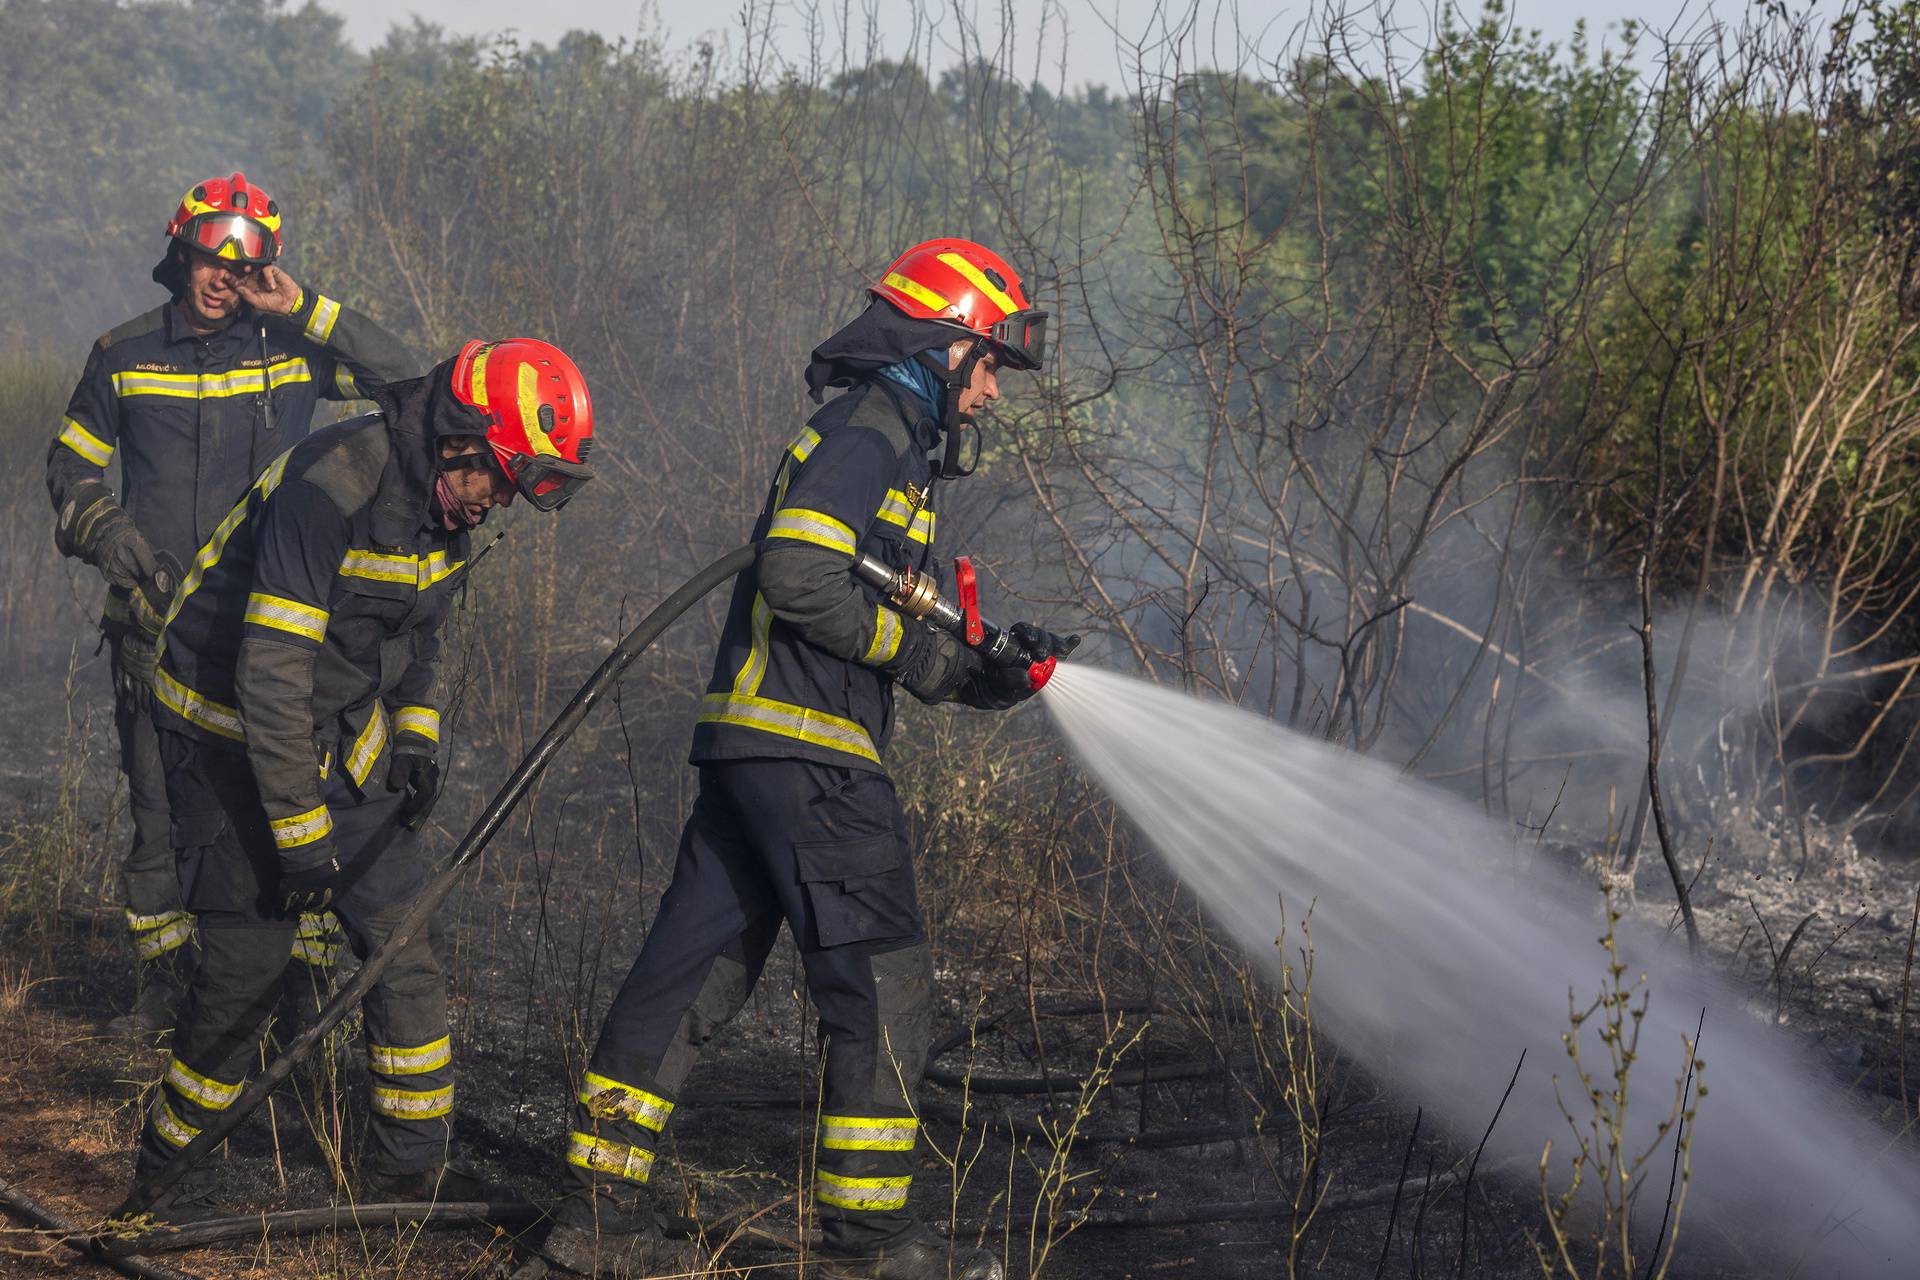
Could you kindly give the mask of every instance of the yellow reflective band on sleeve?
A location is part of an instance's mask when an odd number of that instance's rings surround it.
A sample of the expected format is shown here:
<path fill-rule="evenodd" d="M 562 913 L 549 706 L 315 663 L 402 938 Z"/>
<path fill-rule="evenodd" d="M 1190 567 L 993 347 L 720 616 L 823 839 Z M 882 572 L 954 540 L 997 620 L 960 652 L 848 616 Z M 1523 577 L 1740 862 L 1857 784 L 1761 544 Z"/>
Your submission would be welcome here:
<path fill-rule="evenodd" d="M 657 1133 L 663 1129 L 674 1108 L 671 1101 L 643 1089 L 589 1072 L 584 1077 L 579 1099 L 596 1118 L 627 1120 Z"/>
<path fill-rule="evenodd" d="M 306 337 L 321 344 L 328 342 L 340 310 L 340 303 L 317 293 L 304 330 Z"/>
<path fill-rule="evenodd" d="M 254 591 L 249 595 L 243 621 L 290 633 L 320 644 L 324 639 L 329 617 L 328 611 L 291 599 Z"/>
<path fill-rule="evenodd" d="M 997 306 L 1005 316 L 1022 309 L 1001 287 L 995 285 L 984 273 L 958 253 L 947 252 L 938 255 L 938 260 L 956 271 Z"/>
<path fill-rule="evenodd" d="M 906 1206 L 911 1183 L 911 1175 L 887 1177 L 847 1177 L 819 1169 L 816 1174 L 815 1199 L 819 1203 L 843 1209 L 873 1211 L 898 1210 Z"/>
<path fill-rule="evenodd" d="M 193 919 L 186 911 L 175 911 L 154 915 L 138 915 L 130 911 L 127 914 L 130 934 L 138 959 L 143 962 L 157 959 L 184 944 L 192 937 Z"/>
<path fill-rule="evenodd" d="M 911 1151 L 915 1144 L 919 1122 L 913 1118 L 830 1116 L 824 1114 L 821 1118 L 821 1147 L 834 1150 Z"/>
<path fill-rule="evenodd" d="M 236 710 L 207 699 L 178 681 L 163 665 L 155 669 L 154 692 L 159 701 L 191 724 L 220 736 L 237 741 L 244 741 L 244 731 Z"/>
<path fill-rule="evenodd" d="M 172 1110 L 170 1105 L 163 1099 L 157 1102 L 151 1114 L 155 1129 L 164 1140 L 176 1148 L 184 1148 L 200 1133 L 199 1129 L 182 1122 Z"/>
<path fill-rule="evenodd" d="M 868 732 L 854 721 L 812 709 L 740 693 L 709 693 L 704 699 L 699 722 L 732 725 L 761 731 L 854 755 L 878 764 L 880 759 Z"/>
<path fill-rule="evenodd" d="M 396 734 L 409 733 L 438 744 L 440 740 L 440 713 L 433 707 L 407 705 L 399 708 L 394 715 L 393 727 Z"/>
<path fill-rule="evenodd" d="M 820 512 L 799 508 L 783 508 L 774 513 L 767 536 L 795 539 L 852 556 L 858 543 L 851 528 L 833 517 Z"/>
<path fill-rule="evenodd" d="M 898 290 L 934 311 L 944 311 L 952 306 L 949 300 L 932 290 L 896 272 L 889 272 L 882 278 L 884 283 Z"/>
<path fill-rule="evenodd" d="M 884 605 L 876 605 L 876 624 L 873 638 L 861 660 L 868 665 L 876 665 L 891 661 L 898 653 L 904 632 L 900 617 Z"/>
<path fill-rule="evenodd" d="M 216 1111 L 223 1110 L 230 1106 L 242 1090 L 244 1081 L 230 1084 L 212 1079 L 193 1070 L 175 1056 L 170 1059 L 164 1081 L 167 1085 L 205 1109 Z"/>
<path fill-rule="evenodd" d="M 804 462 L 818 445 L 821 439 L 819 432 L 811 427 L 803 427 L 788 447 L 788 451 L 793 457 L 795 461 Z"/>
<path fill-rule="evenodd" d="M 385 714 L 381 706 L 376 703 L 372 708 L 369 720 L 356 739 L 345 762 L 346 773 L 358 787 L 364 787 L 368 777 L 388 744 L 388 731 Z"/>
<path fill-rule="evenodd" d="M 419 557 L 410 555 L 399 555 L 352 549 L 345 554 L 338 571 L 341 575 L 385 582 L 416 584 L 420 575 Z"/>
<path fill-rule="evenodd" d="M 311 368 L 303 357 L 269 364 L 265 378 L 259 368 L 235 370 L 224 374 L 166 373 L 131 371 L 113 374 L 111 379 L 117 396 L 122 399 L 143 396 L 186 399 L 210 399 L 262 393 L 269 385 L 273 388 L 312 381 Z"/>
<path fill-rule="evenodd" d="M 648 1150 L 604 1141 L 583 1133 L 571 1132 L 569 1138 L 567 1164 L 612 1175 L 627 1181 L 644 1184 L 648 1182 L 655 1153 Z"/>
<path fill-rule="evenodd" d="M 936 519 L 935 513 L 928 510 L 917 511 L 907 529 L 907 536 L 910 540 L 924 544 L 930 544 L 933 538 Z"/>
<path fill-rule="evenodd" d="M 451 1065 L 450 1037 L 444 1036 L 430 1043 L 414 1047 L 395 1047 L 370 1044 L 368 1049 L 370 1070 L 388 1076 L 403 1076 L 424 1074 Z"/>
<path fill-rule="evenodd" d="M 94 465 L 104 467 L 110 462 L 114 452 L 114 446 L 94 435 L 72 417 L 65 417 L 58 439 L 86 460 Z"/>
<path fill-rule="evenodd" d="M 327 806 L 323 804 L 306 812 L 285 818 L 271 820 L 270 825 L 277 849 L 284 851 L 305 846 L 328 836 L 334 828 Z"/>
<path fill-rule="evenodd" d="M 423 591 L 442 582 L 465 566 L 465 561 L 448 561 L 446 551 L 434 551 L 420 563 L 416 580 L 418 588 Z"/>
<path fill-rule="evenodd" d="M 334 384 L 337 394 L 344 399 L 362 398 L 363 394 L 352 373 L 344 363 L 337 363 L 334 376 Z"/>
<path fill-rule="evenodd" d="M 913 509 L 902 492 L 896 489 L 889 489 L 880 507 L 876 512 L 876 518 L 903 528 L 907 527 L 913 517 Z"/>
<path fill-rule="evenodd" d="M 387 1088 L 379 1086 L 372 1087 L 371 1108 L 375 1114 L 394 1119 L 409 1120 L 424 1120 L 438 1118 L 450 1114 L 453 1108 L 453 1087 L 449 1085 L 442 1088 L 418 1091 Z"/>

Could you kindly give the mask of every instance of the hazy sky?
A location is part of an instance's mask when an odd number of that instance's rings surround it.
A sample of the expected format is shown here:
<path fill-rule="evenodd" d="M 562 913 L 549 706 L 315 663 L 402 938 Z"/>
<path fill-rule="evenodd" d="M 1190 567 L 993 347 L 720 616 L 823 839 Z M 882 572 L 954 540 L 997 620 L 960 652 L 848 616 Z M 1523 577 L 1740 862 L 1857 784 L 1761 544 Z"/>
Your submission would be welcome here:
<path fill-rule="evenodd" d="M 748 0 L 579 0 L 543 5 L 506 0 L 319 0 L 347 18 L 349 37 L 362 48 L 380 42 L 389 26 L 411 14 L 459 33 L 489 34 L 513 31 L 528 40 L 550 42 L 569 29 L 585 27 L 609 37 L 661 36 L 669 53 L 690 49 L 700 38 L 716 38 L 737 55 L 743 46 L 742 15 Z M 932 61 L 943 66 L 958 58 L 954 12 L 968 14 L 990 42 L 1002 35 L 1000 0 L 810 0 L 751 0 L 758 13 L 773 8 L 772 45 L 781 58 L 803 62 L 809 46 L 806 13 L 817 14 L 818 43 L 836 63 L 843 48 L 865 49 L 869 42 L 868 14 L 875 14 L 873 31 L 884 51 L 896 56 L 932 42 Z M 1011 0 L 1018 38 L 1010 64 L 1020 75 L 1058 81 L 1064 49 L 1066 84 L 1129 82 L 1122 69 L 1132 60 L 1116 46 L 1115 30 L 1133 38 L 1155 29 L 1157 11 L 1186 11 L 1189 0 Z M 1509 6 L 1518 24 L 1564 44 L 1582 16 L 1597 36 L 1627 17 L 1665 26 L 1683 6 L 1658 0 L 1511 0 Z M 1310 6 L 1245 0 L 1236 7 L 1242 32 L 1263 32 L 1269 50 L 1282 45 Z M 1203 26 L 1218 35 L 1198 42 L 1213 64 L 1229 64 L 1235 6 L 1222 0 L 1203 0 Z M 1380 0 L 1374 12 L 1389 12 L 1416 47 L 1432 23 L 1433 5 L 1425 0 Z M 1690 16 L 1712 12 L 1734 19 L 1746 8 L 1742 0 L 1722 0 L 1710 7 L 1699 0 L 1684 6 Z M 1790 0 L 1790 7 L 1832 14 L 1840 0 Z M 1480 0 L 1469 0 L 1466 13 L 1479 14 Z M 1348 0 L 1351 10 L 1367 9 L 1362 0 Z"/>

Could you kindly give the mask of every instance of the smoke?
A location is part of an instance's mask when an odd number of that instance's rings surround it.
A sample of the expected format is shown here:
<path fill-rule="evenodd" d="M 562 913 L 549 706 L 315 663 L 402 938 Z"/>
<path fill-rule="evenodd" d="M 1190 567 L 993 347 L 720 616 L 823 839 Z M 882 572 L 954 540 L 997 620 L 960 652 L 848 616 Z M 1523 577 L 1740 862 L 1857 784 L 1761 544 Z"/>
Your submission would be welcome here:
<path fill-rule="evenodd" d="M 1046 702 L 1066 740 L 1212 915 L 1250 954 L 1275 968 L 1282 901 L 1293 920 L 1312 907 L 1314 1006 L 1326 1032 L 1405 1098 L 1474 1136 L 1487 1124 L 1523 1051 L 1525 1064 L 1487 1148 L 1491 1158 L 1536 1158 L 1553 1139 L 1555 1186 L 1566 1185 L 1569 1130 L 1555 1088 L 1583 1124 L 1590 1114 L 1562 1042 L 1572 1002 L 1584 1009 L 1599 992 L 1606 970 L 1600 896 L 1544 866 L 1468 805 L 1381 765 L 1246 713 L 1093 667 L 1067 666 L 1047 685 Z M 1652 1149 L 1686 1065 L 1685 1044 L 1705 1016 L 1699 1056 L 1708 1090 L 1692 1132 L 1689 1224 L 1704 1216 L 1786 1275 L 1908 1276 L 1920 1251 L 1920 1174 L 1856 1108 L 1818 1079 L 1816 1066 L 1780 1034 L 1744 1014 L 1738 994 L 1689 966 L 1683 952 L 1623 921 L 1617 947 L 1630 980 L 1644 974 L 1647 1001 L 1625 1130 L 1628 1151 Z M 1606 1062 L 1596 1018 L 1577 1030 L 1586 1063 Z M 1658 1217 L 1667 1166 L 1659 1160 L 1659 1184 L 1640 1198 Z M 1640 1246 L 1651 1247 L 1655 1222 L 1647 1221 Z"/>

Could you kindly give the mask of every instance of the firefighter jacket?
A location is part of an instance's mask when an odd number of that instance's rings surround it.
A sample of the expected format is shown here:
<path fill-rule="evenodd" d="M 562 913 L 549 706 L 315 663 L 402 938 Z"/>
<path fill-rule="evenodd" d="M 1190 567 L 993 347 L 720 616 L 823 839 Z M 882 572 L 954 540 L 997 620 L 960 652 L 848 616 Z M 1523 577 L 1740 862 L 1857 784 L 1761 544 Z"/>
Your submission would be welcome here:
<path fill-rule="evenodd" d="M 848 571 L 856 548 L 894 566 L 929 573 L 936 520 L 931 501 L 939 466 L 929 456 L 939 431 L 904 389 L 868 376 L 818 410 L 785 450 L 752 535 L 761 548 L 756 565 L 737 580 L 713 673 L 695 730 L 691 758 L 694 764 L 745 758 L 799 758 L 877 772 L 892 727 L 894 674 L 930 631 L 885 603 Z"/>
<path fill-rule="evenodd" d="M 114 329 L 97 339 L 48 454 L 47 480 L 56 511 L 77 482 L 100 479 L 116 454 L 121 462 L 120 503 L 149 542 L 187 565 L 265 465 L 308 434 L 318 398 L 349 401 L 419 370 L 401 344 L 366 316 L 312 290 L 304 290 L 294 313 L 281 318 L 248 311 L 220 331 L 199 336 L 170 301 Z M 109 599 L 109 617 L 115 616 L 117 600 Z"/>
<path fill-rule="evenodd" d="M 284 865 L 298 869 L 332 858 L 332 819 L 322 797 L 323 784 L 338 769 L 361 794 L 385 783 L 377 769 L 394 745 L 431 753 L 439 744 L 440 720 L 434 687 L 441 628 L 470 545 L 466 530 L 444 530 L 432 508 L 438 436 L 425 409 L 431 377 L 398 384 L 376 395 L 384 410 L 322 429 L 271 462 L 217 529 L 189 571 L 162 635 L 155 685 L 156 724 L 213 744 L 245 749 Z"/>

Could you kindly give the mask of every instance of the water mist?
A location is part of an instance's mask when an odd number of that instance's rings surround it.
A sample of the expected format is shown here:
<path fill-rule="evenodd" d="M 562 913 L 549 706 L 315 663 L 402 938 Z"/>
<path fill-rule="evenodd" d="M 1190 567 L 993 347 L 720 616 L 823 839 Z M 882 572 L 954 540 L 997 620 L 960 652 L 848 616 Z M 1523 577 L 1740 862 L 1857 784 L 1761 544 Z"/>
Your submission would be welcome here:
<path fill-rule="evenodd" d="M 1572 1084 L 1567 1105 L 1584 1121 L 1586 1102 L 1560 1039 L 1569 1029 L 1569 989 L 1584 1009 L 1607 976 L 1600 891 L 1553 872 L 1472 807 L 1389 768 L 1236 709 L 1087 666 L 1062 666 L 1043 696 L 1065 739 L 1214 919 L 1256 959 L 1277 968 L 1282 898 L 1291 921 L 1312 907 L 1314 1005 L 1323 1030 L 1407 1101 L 1445 1119 L 1471 1143 L 1487 1125 L 1524 1049 L 1526 1062 L 1488 1146 L 1488 1159 L 1537 1157 L 1554 1140 L 1553 1185 L 1566 1184 L 1570 1134 L 1555 1095 L 1554 1075 Z M 1687 1064 L 1684 1044 L 1705 1016 L 1699 1052 L 1708 1089 L 1693 1128 L 1686 1220 L 1696 1232 L 1706 1220 L 1776 1275 L 1910 1277 L 1920 1273 L 1920 1171 L 1855 1107 L 1819 1080 L 1819 1068 L 1783 1035 L 1748 1015 L 1735 992 L 1690 966 L 1683 948 L 1622 921 L 1618 947 L 1634 978 L 1644 972 L 1650 999 L 1639 1042 L 1626 1145 L 1636 1151 L 1651 1143 Z M 1636 1235 L 1650 1249 L 1667 1184 L 1665 1158 L 1640 1200 L 1654 1215 Z M 1582 1041 L 1588 1062 L 1605 1061 L 1598 1044 Z"/>

